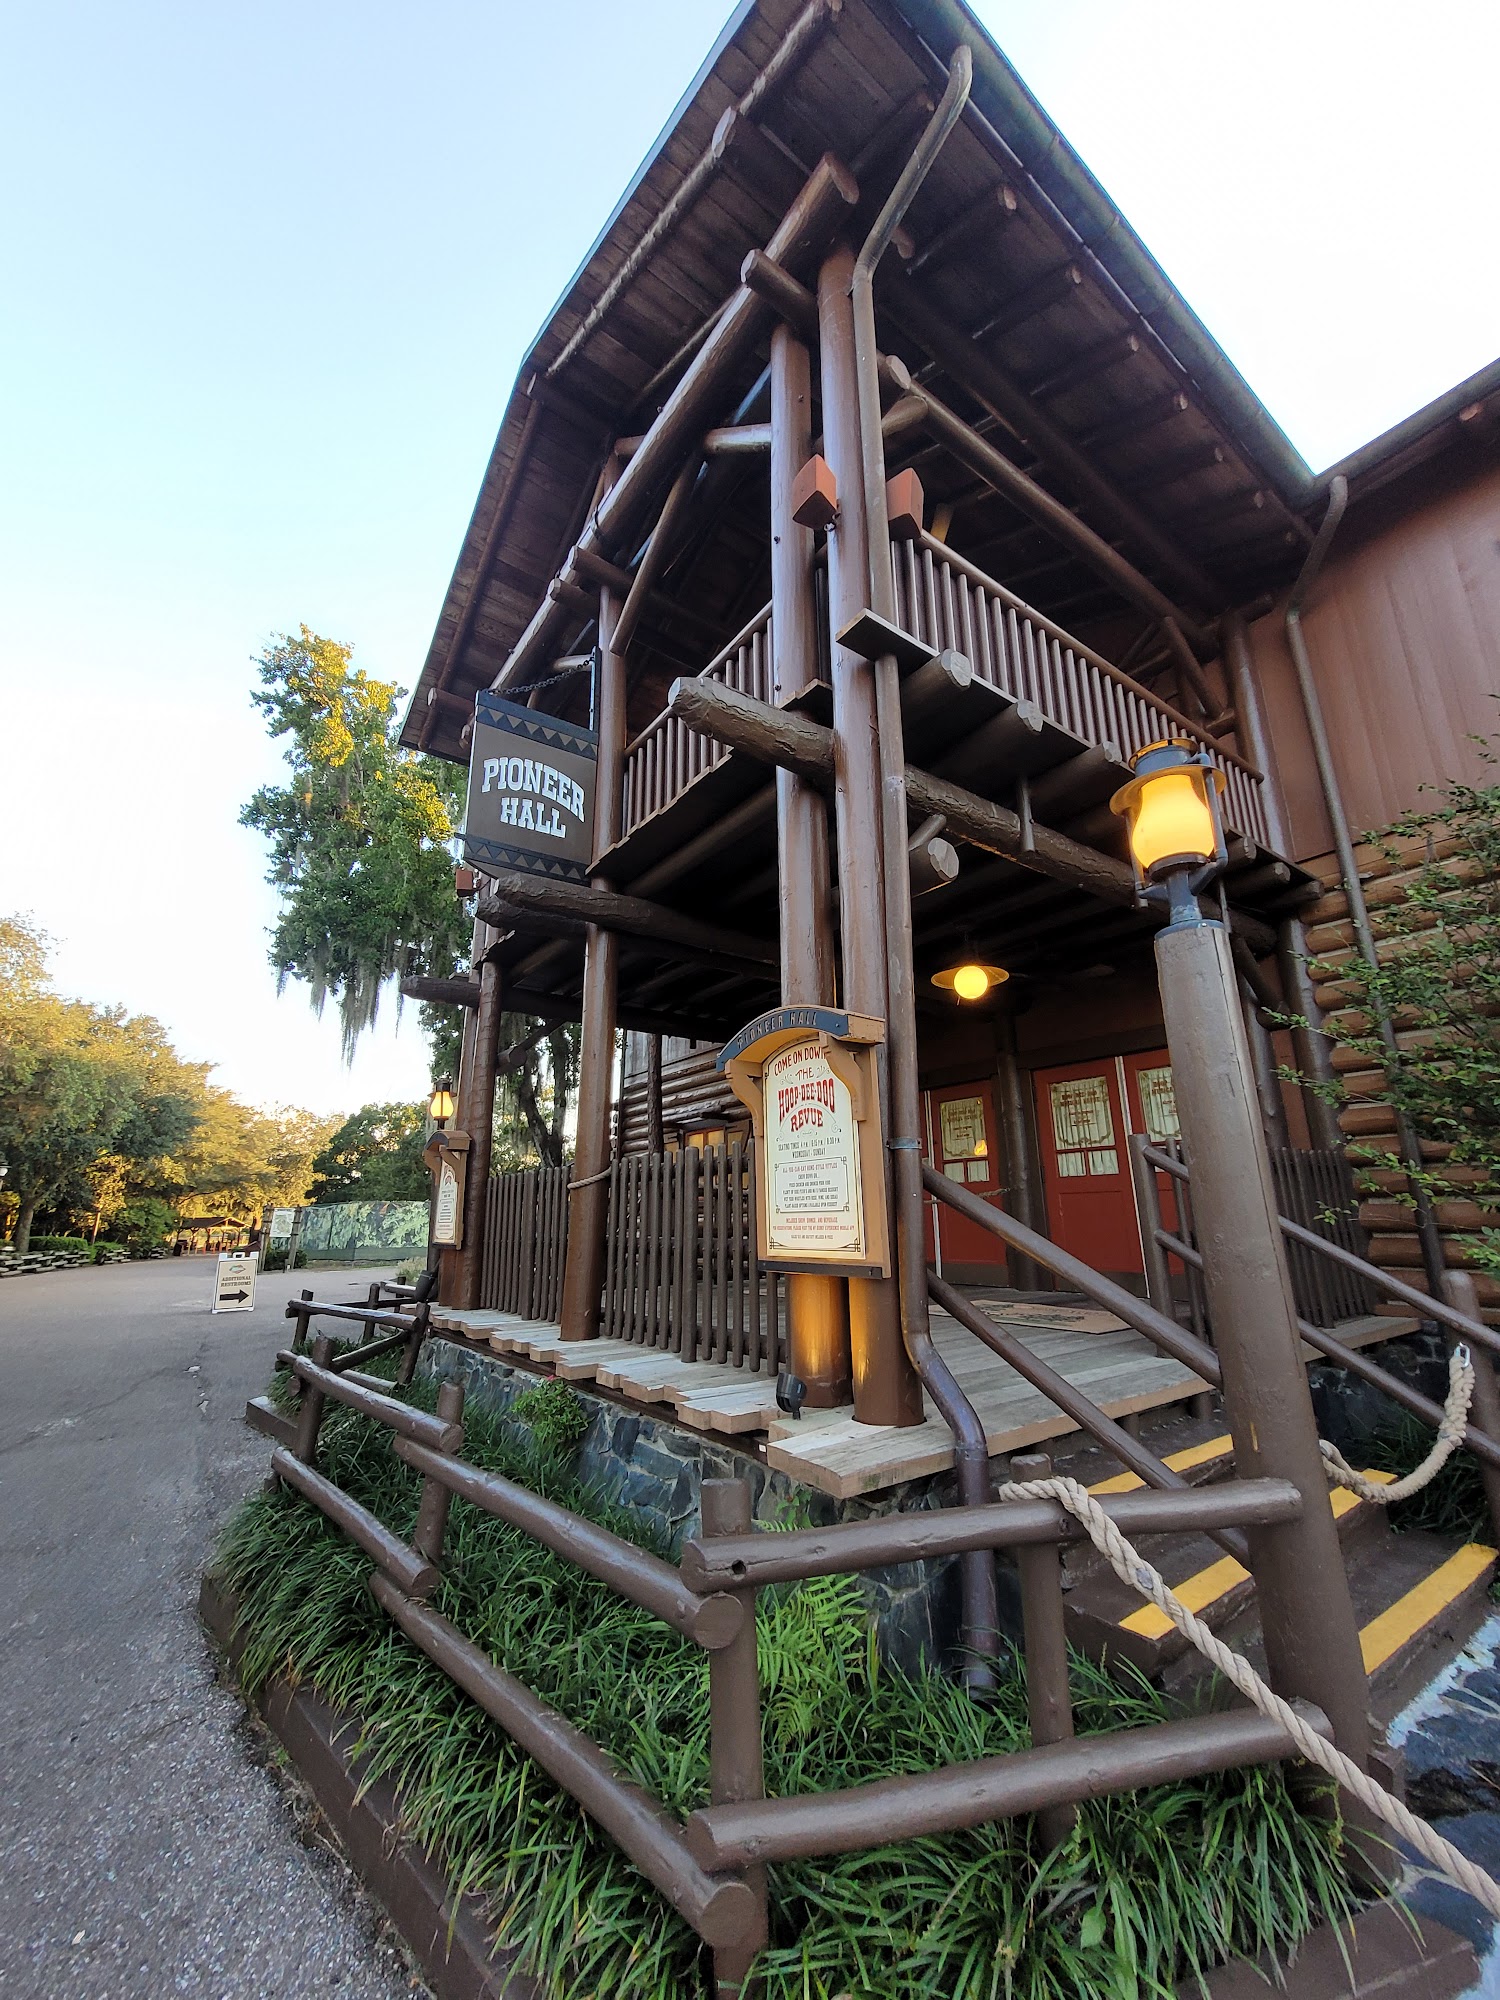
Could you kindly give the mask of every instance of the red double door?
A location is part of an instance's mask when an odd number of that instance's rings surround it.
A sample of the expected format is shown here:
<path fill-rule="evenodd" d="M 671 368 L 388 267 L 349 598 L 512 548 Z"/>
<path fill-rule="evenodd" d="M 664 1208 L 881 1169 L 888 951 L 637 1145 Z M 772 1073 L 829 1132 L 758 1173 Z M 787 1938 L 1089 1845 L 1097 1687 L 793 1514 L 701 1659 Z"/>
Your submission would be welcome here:
<path fill-rule="evenodd" d="M 1164 1049 L 1039 1070 L 1035 1076 L 1036 1112 L 1051 1237 L 1063 1247 L 1106 1274 L 1142 1274 L 1144 1265 L 1127 1142 L 1130 1133 L 1142 1134 L 1157 1144 L 1177 1137 L 1179 1129 L 1169 1056 Z M 1157 1175 L 1165 1222 L 1172 1227 L 1176 1212 L 1167 1178 Z"/>
<path fill-rule="evenodd" d="M 1140 1275 L 1144 1267 L 1127 1144 L 1129 1133 L 1143 1133 L 1155 1143 L 1177 1137 L 1178 1127 L 1169 1056 L 1159 1050 L 1057 1067 L 1037 1072 L 1034 1081 L 1037 1125 L 1047 1206 L 1047 1233 L 1062 1246 L 1106 1274 Z M 998 1207 L 1003 1205 L 1000 1150 L 992 1093 L 987 1081 L 936 1088 L 925 1093 L 926 1157 L 942 1173 Z M 927 1252 L 948 1274 L 983 1282 L 987 1271 L 1004 1283 L 1004 1249 L 996 1238 L 950 1208 L 929 1200 L 927 1207 Z M 1167 1178 L 1158 1175 L 1164 1218 L 1171 1227 L 1176 1214 Z"/>

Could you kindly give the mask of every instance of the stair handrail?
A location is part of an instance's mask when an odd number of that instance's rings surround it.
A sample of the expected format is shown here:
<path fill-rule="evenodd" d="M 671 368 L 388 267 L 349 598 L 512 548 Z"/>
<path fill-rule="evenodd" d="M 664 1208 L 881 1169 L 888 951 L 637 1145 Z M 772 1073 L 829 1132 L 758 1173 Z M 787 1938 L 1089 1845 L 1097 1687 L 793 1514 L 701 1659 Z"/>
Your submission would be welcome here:
<path fill-rule="evenodd" d="M 1222 1387 L 1221 1365 L 1213 1349 L 1147 1302 L 1143 1301 L 1045 1236 L 992 1207 L 924 1162 L 921 1176 L 927 1192 L 1064 1280 L 1066 1284 L 1125 1322 L 1157 1348 L 1197 1374 L 1212 1387 Z"/>
<path fill-rule="evenodd" d="M 1380 1267 L 1281 1214 L 1277 1219 L 1286 1238 L 1344 1267 L 1401 1302 L 1500 1358 L 1500 1333 L 1483 1322 L 1449 1305 L 1446 1301 L 1416 1289 Z M 1153 1167 L 1190 1186 L 1190 1173 L 1185 1163 L 1147 1142 L 1139 1147 L 1141 1154 Z M 1175 1241 L 1162 1246 L 1179 1255 Z"/>
<path fill-rule="evenodd" d="M 1004 1326 L 998 1324 L 928 1267 L 928 1292 L 933 1301 L 988 1347 L 1149 1488 L 1160 1491 L 1190 1491 L 1190 1483 L 1028 1347 Z M 1248 1568 L 1248 1542 L 1236 1529 L 1203 1531 Z"/>

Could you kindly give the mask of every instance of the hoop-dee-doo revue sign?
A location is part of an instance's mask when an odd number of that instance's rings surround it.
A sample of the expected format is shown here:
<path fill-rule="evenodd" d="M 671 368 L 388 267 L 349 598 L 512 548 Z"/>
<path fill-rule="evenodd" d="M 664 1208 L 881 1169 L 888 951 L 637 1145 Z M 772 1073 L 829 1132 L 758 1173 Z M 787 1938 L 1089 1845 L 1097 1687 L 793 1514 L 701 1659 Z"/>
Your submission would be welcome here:
<path fill-rule="evenodd" d="M 758 1256 L 772 1270 L 888 1276 L 890 1269 L 877 1060 L 885 1029 L 880 1021 L 823 1007 L 780 1008 L 747 1025 L 722 1049 L 718 1062 L 733 1090 L 750 1109 L 754 1133 Z"/>
<path fill-rule="evenodd" d="M 477 696 L 462 846 L 464 861 L 484 874 L 515 870 L 577 881 L 586 880 L 592 856 L 597 740 L 595 734 L 481 690 Z"/>

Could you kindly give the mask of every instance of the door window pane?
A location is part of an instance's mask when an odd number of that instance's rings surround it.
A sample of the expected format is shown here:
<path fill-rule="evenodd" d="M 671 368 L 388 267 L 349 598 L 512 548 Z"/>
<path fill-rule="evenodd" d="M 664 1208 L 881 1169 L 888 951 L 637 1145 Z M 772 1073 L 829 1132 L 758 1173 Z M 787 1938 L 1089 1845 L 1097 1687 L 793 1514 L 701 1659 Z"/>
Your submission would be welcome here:
<path fill-rule="evenodd" d="M 1137 1075 L 1146 1135 L 1154 1145 L 1181 1136 L 1171 1066 L 1164 1066 L 1140 1070 Z"/>
<path fill-rule="evenodd" d="M 1116 1135 L 1107 1079 L 1102 1075 L 1068 1080 L 1050 1085 L 1049 1102 L 1059 1177 L 1070 1178 L 1119 1173 Z"/>
<path fill-rule="evenodd" d="M 943 1153 L 947 1160 L 983 1158 L 987 1155 L 983 1101 L 979 1096 L 945 1100 L 940 1106 L 940 1124 Z"/>

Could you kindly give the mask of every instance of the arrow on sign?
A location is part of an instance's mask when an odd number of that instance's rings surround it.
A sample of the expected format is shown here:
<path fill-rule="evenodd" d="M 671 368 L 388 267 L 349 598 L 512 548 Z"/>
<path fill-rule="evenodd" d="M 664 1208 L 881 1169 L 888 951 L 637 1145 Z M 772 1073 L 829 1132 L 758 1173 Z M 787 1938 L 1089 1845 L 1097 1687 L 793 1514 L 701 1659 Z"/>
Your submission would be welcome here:
<path fill-rule="evenodd" d="M 249 1295 L 246 1291 L 240 1290 L 233 1292 L 224 1292 L 220 1294 L 221 1300 L 243 1302 Z"/>

